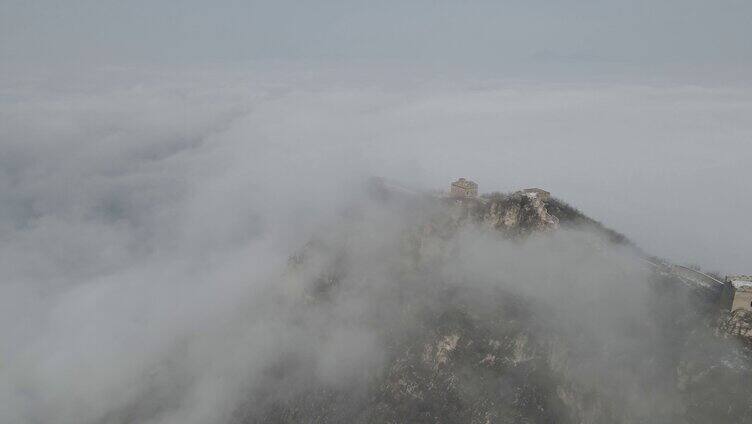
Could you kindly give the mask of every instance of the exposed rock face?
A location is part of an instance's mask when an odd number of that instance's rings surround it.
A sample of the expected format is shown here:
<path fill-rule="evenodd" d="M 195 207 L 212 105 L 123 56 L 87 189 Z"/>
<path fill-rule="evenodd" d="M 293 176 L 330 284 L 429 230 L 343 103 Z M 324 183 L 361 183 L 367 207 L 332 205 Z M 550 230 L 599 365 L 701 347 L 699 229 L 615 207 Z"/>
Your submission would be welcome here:
<path fill-rule="evenodd" d="M 732 312 L 725 312 L 719 320 L 718 327 L 720 332 L 730 336 L 739 336 L 752 339 L 752 312 L 742 309 L 738 309 Z"/>
<path fill-rule="evenodd" d="M 483 220 L 488 226 L 501 231 L 524 234 L 533 231 L 555 230 L 559 227 L 559 219 L 547 212 L 545 199 L 536 192 L 525 192 L 521 191 L 508 196 L 492 195 L 488 201 L 487 208 L 483 216 Z"/>

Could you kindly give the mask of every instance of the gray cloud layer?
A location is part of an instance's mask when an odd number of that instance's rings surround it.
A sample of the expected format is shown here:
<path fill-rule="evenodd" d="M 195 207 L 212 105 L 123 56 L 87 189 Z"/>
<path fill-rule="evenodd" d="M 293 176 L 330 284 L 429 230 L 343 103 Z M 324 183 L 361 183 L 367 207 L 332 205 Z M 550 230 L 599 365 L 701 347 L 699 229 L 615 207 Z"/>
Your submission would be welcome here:
<path fill-rule="evenodd" d="M 487 82 L 481 85 L 434 82 L 405 87 L 398 82 L 333 82 L 298 75 L 272 78 L 262 75 L 200 74 L 173 76 L 156 73 L 114 83 L 119 71 L 62 83 L 38 79 L 12 79 L 0 93 L 0 268 L 4 273 L 0 293 L 0 399 L 0 422 L 91 422 L 116 418 L 131 405 L 155 403 L 154 422 L 209 422 L 221 418 L 249 380 L 280 351 L 304 342 L 324 351 L 317 366 L 322 378 L 341 379 L 338 373 L 379 361 L 377 356 L 337 351 L 344 343 L 317 344 L 306 330 L 288 326 L 285 307 L 269 303 L 268 293 L 277 289 L 288 255 L 324 225 L 336 225 L 336 213 L 357 197 L 361 178 L 383 174 L 424 189 L 439 188 L 461 174 L 480 181 L 482 191 L 540 185 L 629 236 L 649 252 L 733 272 L 746 272 L 752 239 L 746 219 L 751 206 L 745 170 L 752 157 L 752 92 L 746 87 L 615 84 L 560 84 Z M 367 349 L 373 341 L 368 332 L 343 326 L 330 336 Z M 477 256 L 478 266 L 497 259 Z M 325 361 L 333 356 L 351 367 Z"/>

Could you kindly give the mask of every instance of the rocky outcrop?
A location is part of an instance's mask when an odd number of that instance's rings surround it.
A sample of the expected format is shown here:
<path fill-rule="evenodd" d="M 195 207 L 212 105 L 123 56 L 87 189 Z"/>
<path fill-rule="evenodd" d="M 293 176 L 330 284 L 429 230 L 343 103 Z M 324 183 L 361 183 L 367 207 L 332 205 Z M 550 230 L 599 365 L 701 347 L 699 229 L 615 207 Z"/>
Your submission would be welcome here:
<path fill-rule="evenodd" d="M 507 196 L 498 194 L 493 195 L 488 199 L 482 219 L 484 223 L 490 227 L 501 231 L 522 234 L 537 231 L 553 230 L 559 228 L 559 220 L 547 211 L 545 198 L 536 192 L 520 191 Z"/>
<path fill-rule="evenodd" d="M 752 339 L 752 312 L 742 309 L 738 309 L 732 312 L 725 312 L 719 317 L 718 328 L 720 333 L 731 336 L 738 336 L 747 338 L 748 340 Z"/>

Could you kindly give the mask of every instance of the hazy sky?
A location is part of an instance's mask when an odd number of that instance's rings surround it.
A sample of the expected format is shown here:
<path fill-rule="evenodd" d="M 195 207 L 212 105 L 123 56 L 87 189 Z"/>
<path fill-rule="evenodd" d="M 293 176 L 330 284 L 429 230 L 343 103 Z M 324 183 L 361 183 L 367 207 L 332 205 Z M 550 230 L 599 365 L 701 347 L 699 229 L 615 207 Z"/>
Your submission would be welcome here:
<path fill-rule="evenodd" d="M 446 1 L 238 1 L 203 2 L 199 1 L 47 1 L 1 0 L 0 5 L 0 55 L 2 62 L 131 64 L 138 63 L 232 63 L 263 60 L 386 63 L 499 68 L 556 62 L 649 65 L 682 64 L 749 64 L 752 59 L 752 2 L 744 0 L 688 0 Z"/>

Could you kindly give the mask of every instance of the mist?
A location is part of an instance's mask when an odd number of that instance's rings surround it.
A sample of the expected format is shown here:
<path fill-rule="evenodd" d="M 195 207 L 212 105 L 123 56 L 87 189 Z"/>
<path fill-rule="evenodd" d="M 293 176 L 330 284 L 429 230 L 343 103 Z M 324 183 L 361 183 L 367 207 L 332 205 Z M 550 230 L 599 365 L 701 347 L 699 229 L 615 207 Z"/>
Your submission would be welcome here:
<path fill-rule="evenodd" d="M 0 262 L 0 421 L 18 423 L 195 423 L 239 421 L 320 384 L 367 398 L 366 384 L 391 358 L 384 334 L 399 340 L 424 327 L 405 305 L 430 311 L 444 300 L 438 287 L 460 289 L 459 299 L 483 316 L 491 294 L 529 303 L 535 328 L 561 332 L 563 340 L 586 334 L 582 349 L 563 358 L 571 380 L 624 405 L 635 417 L 672 416 L 687 407 L 678 392 L 628 358 L 697 355 L 699 364 L 734 354 L 737 344 L 694 333 L 713 353 L 677 350 L 676 340 L 665 338 L 664 317 L 651 317 L 650 271 L 632 250 L 608 246 L 588 229 L 567 229 L 516 243 L 473 227 L 453 235 L 420 258 L 417 270 L 405 264 L 398 246 L 432 212 L 433 203 L 380 204 L 369 197 L 363 185 L 371 176 L 385 176 L 419 191 L 442 190 L 457 176 L 473 177 L 485 192 L 541 186 L 627 236 L 648 253 L 724 272 L 745 272 L 752 244 L 745 217 L 752 205 L 743 171 L 752 158 L 752 93 L 747 85 L 646 83 L 634 80 L 601 83 L 503 80 L 416 80 L 351 73 L 342 79 L 325 71 L 281 74 L 219 71 L 173 72 L 108 69 L 69 79 L 42 74 L 5 77 L 0 94 Z M 311 284 L 335 265 L 342 268 L 341 289 L 325 302 L 310 300 Z M 291 270 L 290 257 L 314 239 L 327 248 L 313 249 L 300 269 Z M 280 363 L 289 363 L 281 379 L 269 375 Z M 692 303 L 682 297 L 673 308 L 686 312 Z M 745 360 L 735 359 L 731 366 L 749 367 Z"/>

